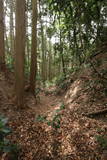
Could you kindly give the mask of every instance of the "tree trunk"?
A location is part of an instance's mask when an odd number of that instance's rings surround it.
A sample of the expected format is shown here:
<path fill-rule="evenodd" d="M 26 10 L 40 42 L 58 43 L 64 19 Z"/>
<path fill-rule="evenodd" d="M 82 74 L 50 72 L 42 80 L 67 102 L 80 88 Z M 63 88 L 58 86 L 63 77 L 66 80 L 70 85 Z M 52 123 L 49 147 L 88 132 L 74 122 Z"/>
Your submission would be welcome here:
<path fill-rule="evenodd" d="M 10 51 L 13 58 L 14 56 L 14 30 L 13 17 L 13 12 L 14 8 L 13 10 L 14 5 L 13 0 L 12 0 L 8 3 L 10 3 Z"/>
<path fill-rule="evenodd" d="M 42 51 L 42 76 L 43 84 L 45 82 L 46 78 L 46 72 L 45 74 L 46 68 L 46 64 L 45 59 L 46 61 L 45 56 L 45 43 L 44 34 L 44 30 L 42 22 L 41 23 L 41 35 L 42 43 L 41 47 Z"/>
<path fill-rule="evenodd" d="M 62 32 L 60 28 L 60 51 L 62 64 L 62 70 L 65 77 L 66 75 L 65 64 L 64 60 L 63 49 L 63 45 L 62 36 Z M 59 14 L 59 27 L 60 25 L 61 21 L 60 23 L 61 19 Z"/>
<path fill-rule="evenodd" d="M 15 48 L 15 85 L 16 99 L 16 103 L 18 107 L 23 107 L 24 103 L 24 65 L 25 49 L 25 29 L 26 31 L 25 26 L 25 0 L 16 0 L 16 31 Z"/>
<path fill-rule="evenodd" d="M 52 79 L 52 51 L 51 46 L 52 48 L 51 43 L 51 39 L 49 39 L 49 57 L 47 58 L 49 58 L 48 71 L 48 78 L 50 82 Z"/>
<path fill-rule="evenodd" d="M 4 0 L 0 0 L 0 70 L 4 70 L 3 69 L 5 65 L 5 49 L 4 36 L 4 2 L 3 4 Z"/>
<path fill-rule="evenodd" d="M 41 74 L 43 85 L 45 85 L 45 82 L 47 78 L 46 75 L 46 46 L 45 41 L 44 28 L 42 16 L 40 13 L 40 18 L 39 16 L 40 21 L 41 33 L 41 49 L 42 53 L 41 58 L 42 58 L 41 69 Z M 39 0 L 39 11 L 41 13 L 42 13 L 43 9 L 41 6 L 42 6 L 42 3 L 41 5 Z"/>
<path fill-rule="evenodd" d="M 30 76 L 30 90 L 34 95 L 35 93 L 35 84 L 36 80 L 37 66 L 37 0 L 32 0 L 32 39 L 31 54 L 31 61 Z"/>
<path fill-rule="evenodd" d="M 29 24 L 30 26 L 29 21 L 29 4 L 32 3 L 28 0 L 27 1 L 27 6 L 26 19 L 26 56 L 27 68 L 27 72 L 31 71 L 30 70 L 30 58 L 31 50 L 30 43 L 29 30 Z"/>

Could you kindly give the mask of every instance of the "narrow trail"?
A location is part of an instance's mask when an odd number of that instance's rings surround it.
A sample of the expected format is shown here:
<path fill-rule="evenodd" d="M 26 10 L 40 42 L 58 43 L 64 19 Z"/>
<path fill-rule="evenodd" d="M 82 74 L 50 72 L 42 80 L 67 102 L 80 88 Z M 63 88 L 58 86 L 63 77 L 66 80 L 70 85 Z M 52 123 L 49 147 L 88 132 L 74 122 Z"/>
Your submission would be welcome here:
<path fill-rule="evenodd" d="M 53 111 L 56 107 L 56 109 L 60 106 L 63 101 L 61 97 L 52 95 L 52 94 L 47 95 L 43 92 L 41 92 L 36 100 L 31 94 L 27 93 L 24 94 L 26 94 L 25 97 L 26 97 L 25 100 L 27 106 L 28 107 L 24 108 L 33 111 L 36 115 L 41 114 L 43 115 Z M 0 93 L 2 98 L 1 99 L 1 104 L 3 101 L 3 105 L 5 104 L 13 106 L 16 105 L 12 103 L 14 103 L 14 96 L 13 98 L 14 92 L 14 87 L 13 83 L 11 84 L 9 80 L 9 83 L 3 74 L 0 74 Z M 13 110 L 15 109 L 14 107 Z M 3 108 L 5 108 L 4 106 Z"/>
<path fill-rule="evenodd" d="M 39 96 L 41 98 L 37 101 L 31 94 L 27 93 L 26 94 L 26 99 L 27 107 L 24 109 L 19 111 L 17 110 L 15 105 L 13 102 L 13 96 L 12 98 L 13 92 L 13 84 L 8 83 L 4 76 L 0 74 L 0 113 L 8 117 L 9 121 L 9 125 L 12 129 L 13 130 L 12 134 L 8 137 L 12 142 L 18 144 L 21 148 L 22 150 L 19 159 L 22 160 L 42 160 L 49 159 L 50 156 L 52 160 L 53 159 L 51 154 L 49 153 L 51 152 L 49 148 L 50 144 L 53 144 L 52 140 L 53 142 L 54 137 L 50 134 L 51 128 L 50 129 L 49 127 L 47 131 L 47 126 L 45 123 L 40 123 L 36 121 L 36 117 L 39 115 L 48 115 L 52 114 L 54 110 L 59 108 L 63 100 L 59 97 L 54 96 L 50 94 L 48 96 L 41 92 Z"/>
<path fill-rule="evenodd" d="M 104 109 L 106 106 L 103 104 L 107 104 L 107 99 L 104 95 L 103 101 L 97 98 L 100 96 L 98 95 L 103 93 L 95 92 L 94 94 L 90 88 L 87 89 L 87 84 L 88 82 L 80 78 L 75 81 L 69 88 L 67 92 L 65 97 L 61 96 L 55 96 L 51 94 L 46 95 L 45 92 L 40 92 L 38 99 L 35 99 L 29 92 L 25 92 L 26 107 L 23 109 L 17 110 L 14 102 L 13 93 L 14 95 L 13 88 L 13 84 L 9 79 L 9 83 L 0 73 L 0 113 L 5 115 L 9 120 L 9 125 L 13 130 L 12 134 L 8 137 L 12 143 L 18 144 L 21 148 L 20 157 L 19 155 L 19 160 L 92 160 L 101 159 L 102 152 L 101 148 L 97 142 L 95 136 L 100 134 L 107 135 L 107 117 L 103 117 L 103 119 L 99 118 L 97 119 L 93 118 L 89 118 L 83 115 L 83 113 L 90 113 L 91 111 L 95 111 L 99 109 Z M 39 115 L 44 115 L 49 118 L 53 116 L 55 110 L 59 109 L 64 100 L 65 108 L 61 113 L 61 117 L 60 128 L 57 130 L 43 122 L 38 122 L 35 118 Z"/>
<path fill-rule="evenodd" d="M 50 112 L 54 111 L 53 110 L 58 108 L 61 104 L 63 102 L 61 97 L 50 95 L 52 94 L 48 95 L 45 95 L 45 93 L 41 93 L 39 96 L 39 100 L 38 98 L 37 100 L 33 97 L 29 99 L 29 98 L 28 96 L 29 101 L 28 99 L 28 106 L 37 114 L 43 114 L 41 115 L 48 114 Z"/>

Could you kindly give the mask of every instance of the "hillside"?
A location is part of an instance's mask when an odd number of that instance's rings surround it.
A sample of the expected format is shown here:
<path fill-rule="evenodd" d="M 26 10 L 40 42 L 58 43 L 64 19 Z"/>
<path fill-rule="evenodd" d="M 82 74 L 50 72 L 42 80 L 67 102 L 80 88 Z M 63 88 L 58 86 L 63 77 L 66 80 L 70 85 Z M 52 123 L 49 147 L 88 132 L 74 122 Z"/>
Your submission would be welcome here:
<path fill-rule="evenodd" d="M 40 98 L 36 104 L 36 102 L 34 97 L 30 94 L 26 92 L 26 101 L 27 103 L 26 108 L 21 111 L 18 111 L 15 106 L 13 97 L 14 93 L 12 89 L 13 85 L 12 80 L 13 79 L 8 77 L 8 82 L 2 73 L 0 75 L 0 112 L 9 118 L 9 125 L 13 130 L 12 134 L 8 137 L 13 143 L 17 143 L 21 146 L 20 159 L 25 160 L 60 160 L 92 160 L 101 159 L 101 156 L 103 156 L 103 153 L 106 148 L 101 147 L 100 143 L 95 137 L 101 136 L 106 138 L 107 132 L 107 120 L 106 111 L 102 113 L 107 107 L 107 75 L 106 71 L 107 65 L 107 52 L 95 56 L 92 60 L 93 65 L 89 66 L 82 67 L 82 70 L 79 70 L 75 77 L 74 81 L 70 85 L 67 90 L 63 95 L 57 96 L 51 93 L 47 95 L 42 92 L 39 94 Z M 53 119 L 55 115 L 60 115 L 60 125 L 58 129 L 48 125 L 44 122 L 39 122 L 35 119 L 38 115 L 47 116 L 48 121 Z M 64 107 L 60 110 L 62 103 Z M 71 77 L 72 80 L 72 74 Z"/>

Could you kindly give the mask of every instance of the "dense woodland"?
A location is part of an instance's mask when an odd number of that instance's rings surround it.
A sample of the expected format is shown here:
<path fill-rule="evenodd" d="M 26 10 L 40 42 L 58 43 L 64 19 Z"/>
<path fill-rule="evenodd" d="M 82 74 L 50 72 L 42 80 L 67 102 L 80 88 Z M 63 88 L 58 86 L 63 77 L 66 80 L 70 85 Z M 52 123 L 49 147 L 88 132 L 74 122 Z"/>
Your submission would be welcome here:
<path fill-rule="evenodd" d="M 107 77 L 107 0 L 10 0 L 0 0 L 0 109 L 0 152 L 1 160 L 107 160 Z"/>

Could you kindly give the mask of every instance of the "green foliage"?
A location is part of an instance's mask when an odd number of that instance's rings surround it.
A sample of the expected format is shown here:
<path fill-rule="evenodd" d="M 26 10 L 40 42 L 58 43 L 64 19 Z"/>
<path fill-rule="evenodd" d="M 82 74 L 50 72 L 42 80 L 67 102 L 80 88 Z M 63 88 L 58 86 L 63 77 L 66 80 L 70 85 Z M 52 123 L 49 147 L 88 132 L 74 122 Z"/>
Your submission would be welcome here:
<path fill-rule="evenodd" d="M 7 64 L 7 68 L 11 70 L 12 72 L 14 69 L 14 62 L 13 58 L 9 55 L 7 55 L 7 61 L 6 59 Z"/>
<path fill-rule="evenodd" d="M 59 76 L 56 80 L 56 85 L 58 86 L 62 84 L 65 80 L 66 78 L 64 74 L 63 74 L 59 75 Z"/>
<path fill-rule="evenodd" d="M 51 120 L 48 124 L 47 122 L 48 126 L 50 122 L 50 126 L 51 126 L 55 129 L 61 128 L 60 127 L 60 120 L 61 116 L 62 115 L 58 114 L 54 116 L 52 122 Z"/>
<path fill-rule="evenodd" d="M 19 151 L 19 147 L 17 145 L 13 144 L 11 144 L 9 140 L 6 139 L 6 136 L 10 134 L 12 131 L 8 126 L 7 128 L 8 119 L 1 115 L 0 116 L 0 153 L 6 153 L 4 152 L 9 153 L 11 153 L 12 160 L 17 160 L 18 158 Z"/>
<path fill-rule="evenodd" d="M 47 0 L 47 1 L 49 5 L 49 13 L 54 15 L 55 17 L 54 21 L 54 25 L 56 28 L 56 33 L 57 37 L 59 37 L 61 41 L 56 43 L 54 46 L 54 50 L 56 51 L 57 55 L 57 60 L 59 59 L 58 64 L 60 60 L 61 62 L 61 56 L 59 55 L 63 55 L 64 60 L 65 64 L 66 62 L 69 63 L 70 62 L 75 64 L 73 65 L 78 65 L 79 63 L 79 66 L 86 61 L 87 61 L 90 56 L 91 52 L 93 54 L 92 50 L 94 49 L 99 42 L 105 41 L 106 43 L 107 37 L 106 35 L 107 31 L 106 23 L 107 11 L 107 2 L 104 0 L 103 1 L 99 0 L 84 0 L 86 1 L 81 0 L 76 2 L 75 0 Z M 62 48 L 64 49 L 62 51 L 61 47 Z"/>
<path fill-rule="evenodd" d="M 97 141 L 101 147 L 102 149 L 106 149 L 107 147 L 107 137 L 101 136 L 102 135 L 99 135 L 95 136 L 95 137 Z"/>
<path fill-rule="evenodd" d="M 65 106 L 63 102 L 60 107 L 60 111 L 61 110 L 65 109 Z"/>
<path fill-rule="evenodd" d="M 45 122 L 46 120 L 46 116 L 44 116 L 38 115 L 36 119 L 37 121 L 41 122 Z"/>
<path fill-rule="evenodd" d="M 6 126 L 8 119 L 3 117 L 4 116 L 0 116 L 0 140 L 1 142 L 4 138 L 6 136 L 11 133 L 11 129 Z"/>
<path fill-rule="evenodd" d="M 69 75 L 66 75 L 66 78 L 65 75 L 64 76 L 63 74 L 59 76 L 56 80 L 56 84 L 57 88 L 55 94 L 57 95 L 58 94 L 62 94 L 65 90 L 66 92 L 69 86 L 70 86 L 73 81 L 73 80 L 70 79 Z M 71 75 L 71 74 L 70 73 L 70 75 Z"/>
<path fill-rule="evenodd" d="M 37 95 L 41 92 L 41 88 L 36 88 L 35 93 Z"/>
<path fill-rule="evenodd" d="M 64 103 L 62 103 L 59 109 L 55 110 L 56 114 L 61 111 L 65 109 L 65 107 Z"/>
<path fill-rule="evenodd" d="M 60 128 L 60 116 L 62 115 L 58 114 L 54 116 L 52 120 L 47 120 L 46 117 L 39 115 L 38 116 L 36 119 L 36 121 L 43 122 L 47 124 L 49 126 L 54 127 L 52 128 L 56 129 Z"/>
<path fill-rule="evenodd" d="M 78 1 L 72 0 L 42 0 L 38 2 L 40 6 L 38 15 L 40 20 L 38 30 L 38 56 L 37 63 L 38 72 L 36 78 L 36 80 L 42 83 L 42 81 L 45 86 L 45 80 L 48 87 L 54 85 L 47 81 L 55 77 L 57 74 L 58 76 L 56 83 L 61 88 L 66 88 L 66 84 L 64 83 L 65 77 L 62 73 L 58 73 L 62 70 L 66 74 L 78 71 L 81 64 L 85 62 L 87 63 L 91 54 L 92 56 L 95 50 L 96 52 L 96 47 L 98 42 L 102 42 L 107 41 L 107 28 L 106 24 L 107 10 L 107 0 L 76 0 Z M 31 56 L 31 33 L 28 29 L 27 38 L 27 43 L 25 61 L 25 73 L 26 77 L 29 77 L 30 70 Z M 7 42 L 6 49 L 7 47 L 6 62 L 10 69 L 13 70 L 13 60 L 10 50 L 11 43 L 10 42 L 10 35 L 7 35 Z M 31 11 L 32 7 L 30 0 L 27 4 L 28 16 Z M 28 28 L 31 26 L 31 22 L 28 20 Z M 43 76 L 43 70 L 45 70 L 45 74 Z M 43 67 L 43 63 L 44 65 L 46 68 Z M 100 65 L 99 63 L 96 65 Z M 47 69 L 50 68 L 50 72 L 49 69 Z M 29 20 L 29 15 L 28 18 Z"/>
<path fill-rule="evenodd" d="M 60 128 L 61 120 L 61 114 L 59 112 L 63 110 L 64 108 L 65 110 L 65 105 L 63 104 L 61 104 L 60 108 L 56 110 L 55 109 L 55 114 L 53 118 L 51 119 L 53 120 L 47 120 L 47 117 L 45 116 L 38 115 L 36 119 L 36 121 L 40 122 L 44 122 L 45 123 L 49 126 L 50 126 L 56 130 L 59 128 Z"/>
<path fill-rule="evenodd" d="M 55 28 L 49 28 L 48 26 L 47 31 L 47 35 L 50 39 L 55 33 Z"/>
<path fill-rule="evenodd" d="M 62 83 L 59 85 L 59 88 L 65 91 L 66 91 L 71 83 L 70 81 L 66 81 Z"/>
<path fill-rule="evenodd" d="M 8 63 L 7 65 L 7 69 L 8 67 L 12 72 L 14 69 L 13 63 Z"/>
<path fill-rule="evenodd" d="M 45 86 L 48 88 L 54 86 L 54 81 L 50 81 L 48 79 L 45 83 Z"/>

